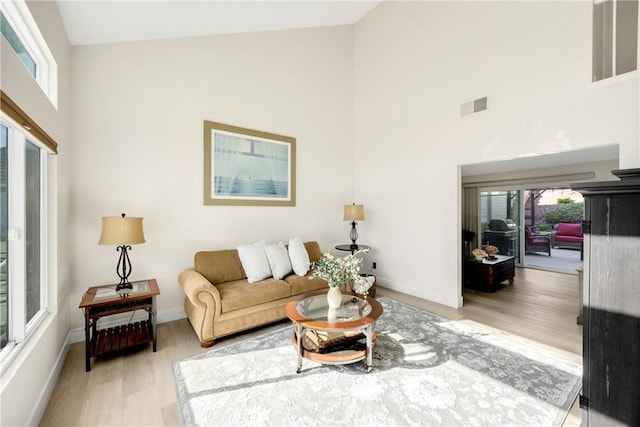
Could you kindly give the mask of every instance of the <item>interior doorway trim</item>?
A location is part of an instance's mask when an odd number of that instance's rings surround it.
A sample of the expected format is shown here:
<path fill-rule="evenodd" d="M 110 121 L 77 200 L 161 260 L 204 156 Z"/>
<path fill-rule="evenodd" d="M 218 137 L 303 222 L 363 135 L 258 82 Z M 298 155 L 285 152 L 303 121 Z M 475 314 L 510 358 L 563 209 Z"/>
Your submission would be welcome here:
<path fill-rule="evenodd" d="M 539 176 L 528 178 L 513 178 L 500 180 L 486 181 L 477 181 L 464 183 L 462 188 L 477 187 L 492 187 L 508 185 L 508 186 L 512 187 L 535 184 L 545 184 L 557 182 L 574 182 L 595 179 L 595 172 L 585 172 L 583 173 L 578 173 L 558 175 Z"/>

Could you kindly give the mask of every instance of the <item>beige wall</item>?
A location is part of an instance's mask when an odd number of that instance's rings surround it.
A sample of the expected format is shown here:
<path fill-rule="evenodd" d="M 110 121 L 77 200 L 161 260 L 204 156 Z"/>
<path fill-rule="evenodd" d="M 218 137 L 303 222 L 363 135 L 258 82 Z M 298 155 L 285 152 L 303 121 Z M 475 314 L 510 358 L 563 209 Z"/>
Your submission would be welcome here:
<path fill-rule="evenodd" d="M 69 98 L 70 48 L 54 2 L 27 2 L 28 6 L 48 45 L 58 65 L 58 108 L 56 109 L 28 73 L 13 51 L 2 37 L 0 83 L 3 90 L 52 137 L 57 141 L 60 155 L 49 157 L 49 227 L 50 266 L 48 275 L 52 290 L 49 296 L 49 315 L 42 326 L 25 344 L 19 355 L 2 375 L 0 382 L 0 425 L 23 425 L 37 423 L 52 389 L 50 380 L 64 353 L 64 345 L 69 333 L 69 291 L 70 287 L 69 268 L 69 196 L 68 192 L 69 146 Z"/>
<path fill-rule="evenodd" d="M 638 77 L 597 88 L 590 84 L 591 52 L 591 4 L 587 2 L 407 2 L 385 1 L 355 26 L 355 133 L 355 194 L 369 209 L 368 227 L 361 237 L 375 247 L 380 281 L 401 291 L 452 306 L 461 304 L 460 267 L 460 186 L 459 165 L 506 159 L 534 153 L 549 153 L 617 143 L 620 147 L 620 168 L 638 167 Z M 460 117 L 461 104 L 483 96 L 489 96 L 489 110 L 469 116 Z"/>
<path fill-rule="evenodd" d="M 87 286 L 114 282 L 117 257 L 115 247 L 97 245 L 102 216 L 123 213 L 144 217 L 146 243 L 132 247 L 133 279 L 157 277 L 162 293 L 158 299 L 161 320 L 181 316 L 184 295 L 177 283 L 178 273 L 193 265 L 193 254 L 199 250 L 230 248 L 264 239 L 277 243 L 299 234 L 304 240 L 318 240 L 324 250 L 346 241 L 349 230 L 342 218 L 342 206 L 353 201 L 353 50 L 352 27 L 325 28 L 78 47 L 73 49 L 72 139 L 74 143 L 72 198 L 74 223 L 72 261 L 74 296 L 78 303 Z M 203 206 L 203 124 L 204 119 L 297 138 L 297 206 L 291 207 Z M 82 320 L 78 308 L 72 309 L 72 327 L 79 328 Z"/>

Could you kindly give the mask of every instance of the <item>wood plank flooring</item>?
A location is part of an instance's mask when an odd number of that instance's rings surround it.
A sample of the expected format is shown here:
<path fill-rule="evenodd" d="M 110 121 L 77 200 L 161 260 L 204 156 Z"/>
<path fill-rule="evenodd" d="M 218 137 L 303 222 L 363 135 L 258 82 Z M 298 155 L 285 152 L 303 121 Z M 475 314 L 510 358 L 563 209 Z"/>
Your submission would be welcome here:
<path fill-rule="evenodd" d="M 167 426 L 180 424 L 176 401 L 171 362 L 206 350 L 200 348 L 198 339 L 185 318 L 158 325 L 158 351 L 154 354 L 149 346 L 121 355 L 93 359 L 91 372 L 85 372 L 84 357 L 84 343 L 72 344 L 61 374 L 40 424 L 44 426 L 62 425 L 67 426 L 88 425 Z M 378 286 L 378 295 L 390 297 L 454 320 L 459 320 L 475 327 L 504 333 L 512 338 L 545 348 L 577 363 L 581 363 L 582 345 L 582 327 L 576 323 L 579 302 L 577 276 L 538 270 L 517 268 L 515 284 L 491 294 L 464 289 L 464 307 L 457 310 Z M 243 338 L 287 325 L 287 320 L 268 327 L 220 340 L 215 346 L 225 346 Z M 581 414 L 575 403 L 564 427 L 580 426 Z"/>

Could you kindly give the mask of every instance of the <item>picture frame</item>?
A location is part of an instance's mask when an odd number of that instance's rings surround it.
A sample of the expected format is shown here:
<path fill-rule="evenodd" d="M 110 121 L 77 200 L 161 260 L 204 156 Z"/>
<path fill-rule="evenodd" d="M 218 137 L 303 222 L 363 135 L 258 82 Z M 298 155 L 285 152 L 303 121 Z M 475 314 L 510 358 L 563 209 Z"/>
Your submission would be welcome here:
<path fill-rule="evenodd" d="M 295 206 L 296 182 L 295 178 L 296 138 L 204 120 L 204 205 L 284 206 Z"/>

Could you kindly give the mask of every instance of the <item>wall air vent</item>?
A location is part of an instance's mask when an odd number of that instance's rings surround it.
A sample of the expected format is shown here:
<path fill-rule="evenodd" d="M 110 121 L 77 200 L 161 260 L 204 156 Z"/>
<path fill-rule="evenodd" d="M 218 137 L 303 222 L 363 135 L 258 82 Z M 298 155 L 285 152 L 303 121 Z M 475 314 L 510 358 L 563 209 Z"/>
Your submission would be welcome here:
<path fill-rule="evenodd" d="M 485 97 L 479 98 L 473 101 L 468 102 L 461 105 L 461 116 L 465 116 L 485 110 L 487 110 L 488 106 L 488 98 L 486 95 Z"/>

